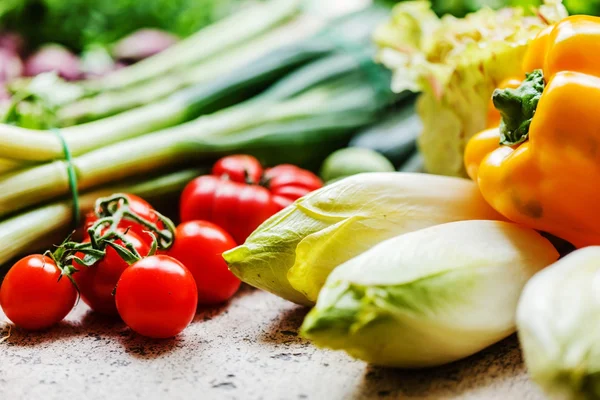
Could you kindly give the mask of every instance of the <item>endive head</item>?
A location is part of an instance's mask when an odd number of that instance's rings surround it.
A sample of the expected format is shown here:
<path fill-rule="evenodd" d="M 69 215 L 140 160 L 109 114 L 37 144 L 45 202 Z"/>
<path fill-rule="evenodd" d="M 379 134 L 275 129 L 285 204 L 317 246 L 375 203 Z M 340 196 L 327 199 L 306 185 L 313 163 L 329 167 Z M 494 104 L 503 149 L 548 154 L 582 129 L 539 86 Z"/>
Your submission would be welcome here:
<path fill-rule="evenodd" d="M 319 346 L 344 350 L 354 357 L 382 366 L 417 368 L 445 364 L 473 354 L 513 333 L 515 329 L 515 313 L 521 290 L 529 278 L 558 258 L 558 254 L 549 241 L 533 230 L 510 223 L 494 221 L 462 221 L 435 226 L 389 239 L 335 269 L 331 274 L 322 290 L 315 308 L 308 314 L 302 327 L 302 334 Z"/>
<path fill-rule="evenodd" d="M 500 219 L 499 215 L 488 206 L 481 196 L 475 184 L 465 179 L 420 174 L 400 173 L 367 173 L 353 176 L 334 183 L 308 195 L 269 219 L 248 238 L 245 244 L 225 253 L 224 257 L 233 273 L 246 283 L 271 292 L 281 297 L 300 304 L 313 305 L 321 288 L 330 272 L 339 265 L 385 240 L 400 234 L 447 222 L 474 219 Z"/>
<path fill-rule="evenodd" d="M 538 274 L 528 283 L 519 303 L 517 321 L 520 339 L 529 373 L 535 382 L 539 384 L 551 398 L 562 399 L 600 399 L 600 247 L 590 247 L 576 251 Z"/>

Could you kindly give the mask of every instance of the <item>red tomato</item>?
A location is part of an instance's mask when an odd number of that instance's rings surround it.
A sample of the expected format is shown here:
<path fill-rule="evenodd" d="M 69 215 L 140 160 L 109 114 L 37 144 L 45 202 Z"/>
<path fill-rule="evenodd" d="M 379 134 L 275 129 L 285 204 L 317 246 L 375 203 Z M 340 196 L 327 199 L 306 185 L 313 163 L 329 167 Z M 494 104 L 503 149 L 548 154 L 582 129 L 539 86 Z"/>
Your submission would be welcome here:
<path fill-rule="evenodd" d="M 215 224 L 204 221 L 189 221 L 177 226 L 174 245 L 167 254 L 184 264 L 193 275 L 198 289 L 198 304 L 216 304 L 226 301 L 236 293 L 241 283 L 239 279 L 231 273 L 222 257 L 222 253 L 235 247 L 236 243 L 230 235 Z"/>
<path fill-rule="evenodd" d="M 263 222 L 277 212 L 280 208 L 274 201 L 268 190 L 261 186 L 245 184 L 221 179 L 215 176 L 208 175 L 197 178 L 188 184 L 182 194 L 180 208 L 180 215 L 182 222 L 197 220 L 204 220 L 212 222 L 224 229 L 231 235 L 238 244 L 243 243 L 250 234 Z"/>
<path fill-rule="evenodd" d="M 212 174 L 219 177 L 224 177 L 232 181 L 243 183 L 258 184 L 263 174 L 263 169 L 259 161 L 255 157 L 247 155 L 234 155 L 220 159 L 213 167 Z"/>
<path fill-rule="evenodd" d="M 61 272 L 52 259 L 42 255 L 31 255 L 20 260 L 9 270 L 2 284 L 0 291 L 0 303 L 7 317 L 19 327 L 30 330 L 37 330 L 47 328 L 61 321 L 71 310 L 74 306 L 77 296 L 76 288 L 66 276 L 59 280 Z"/>
<path fill-rule="evenodd" d="M 132 194 L 127 194 L 130 210 L 137 215 L 146 220 L 157 225 L 158 229 L 164 229 L 164 226 L 151 205 L 141 198 Z M 152 238 L 144 231 L 148 231 L 148 228 L 140 224 L 130 220 L 123 219 L 118 226 L 124 230 L 128 228 L 133 232 L 134 232 L 145 241 L 150 244 L 152 243 Z M 87 230 L 99 219 L 94 212 L 91 212 L 86 215 L 84 236 L 87 238 Z"/>
<path fill-rule="evenodd" d="M 263 178 L 267 187 L 273 195 L 275 201 L 281 208 L 285 208 L 299 198 L 315 190 L 319 189 L 323 186 L 323 182 L 316 175 L 311 172 L 289 164 L 284 164 L 266 170 Z"/>
<path fill-rule="evenodd" d="M 125 270 L 118 283 L 116 294 L 116 303 L 119 314 L 125 323 L 133 330 L 139 334 L 153 338 L 167 338 L 175 336 L 185 329 L 193 319 L 196 312 L 198 297 L 196 284 L 190 271 L 179 262 L 171 257 L 163 255 L 156 255 L 138 261 Z"/>
<path fill-rule="evenodd" d="M 116 285 L 124 270 L 130 267 L 118 254 L 112 247 L 107 246 L 106 250 L 106 254 L 102 260 L 89 267 L 82 266 L 74 261 L 73 266 L 79 271 L 72 275 L 79 289 L 82 300 L 87 304 L 95 311 L 107 315 L 115 316 L 118 315 L 113 294 Z M 147 256 L 150 250 L 150 245 L 139 237 L 136 233 L 130 231 L 124 236 L 133 244 L 135 248 L 142 257 Z M 123 245 L 122 240 L 115 240 L 116 244 Z M 82 253 L 77 253 L 76 257 L 83 258 Z"/>

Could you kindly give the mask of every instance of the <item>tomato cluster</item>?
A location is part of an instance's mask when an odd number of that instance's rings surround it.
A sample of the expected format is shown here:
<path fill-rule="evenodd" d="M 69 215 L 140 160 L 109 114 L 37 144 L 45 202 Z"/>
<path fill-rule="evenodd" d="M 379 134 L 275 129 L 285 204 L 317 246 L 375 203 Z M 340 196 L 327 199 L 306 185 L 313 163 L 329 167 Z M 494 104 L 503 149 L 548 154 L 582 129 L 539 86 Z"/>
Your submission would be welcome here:
<path fill-rule="evenodd" d="M 231 298 L 240 287 L 241 281 L 229 271 L 221 254 L 243 242 L 250 233 L 269 217 L 311 191 L 321 187 L 322 183 L 314 174 L 291 165 L 283 165 L 264 170 L 256 158 L 240 155 L 223 158 L 215 164 L 211 175 L 199 177 L 186 186 L 181 198 L 181 223 L 177 228 L 143 199 L 131 194 L 118 194 L 98 201 L 95 210 L 86 216 L 83 241 L 78 243 L 67 240 L 53 253 L 31 255 L 20 260 L 9 270 L 0 289 L 0 304 L 6 315 L 16 325 L 29 330 L 45 329 L 63 320 L 74 306 L 78 295 L 94 312 L 120 317 L 133 330 L 142 335 L 155 338 L 167 338 L 178 334 L 193 320 L 198 304 L 208 305 L 221 303 Z"/>
<path fill-rule="evenodd" d="M 202 221 L 191 221 L 176 227 L 172 248 L 162 250 L 160 255 L 152 254 L 157 241 L 149 226 L 154 226 L 158 232 L 163 230 L 165 220 L 145 200 L 127 193 L 127 208 L 135 217 L 118 220 L 112 239 L 98 259 L 88 259 L 88 254 L 96 254 L 90 250 L 95 227 L 102 238 L 111 227 L 102 227 L 102 214 L 97 210 L 87 215 L 85 225 L 86 234 L 82 244 L 71 243 L 69 248 L 74 249 L 71 257 L 58 257 L 56 252 L 48 255 L 31 255 L 20 260 L 9 270 L 0 289 L 0 304 L 7 317 L 18 326 L 30 330 L 45 329 L 64 319 L 74 306 L 78 295 L 93 311 L 112 316 L 120 316 L 127 325 L 140 334 L 155 338 L 164 338 L 177 335 L 193 320 L 198 304 L 212 304 L 222 302 L 230 298 L 240 286 L 240 282 L 227 268 L 221 254 L 235 246 L 233 239 L 223 230 L 214 224 Z M 123 250 L 138 255 L 139 259 L 131 264 L 123 254 Z"/>
<path fill-rule="evenodd" d="M 214 165 L 211 175 L 202 176 L 190 182 L 182 193 L 180 205 L 180 216 L 182 221 L 204 220 L 213 222 L 227 231 L 238 244 L 242 244 L 251 233 L 267 219 L 299 198 L 323 186 L 322 181 L 313 173 L 295 166 L 285 164 L 264 170 L 259 161 L 253 157 L 245 155 L 237 155 L 223 158 Z"/>

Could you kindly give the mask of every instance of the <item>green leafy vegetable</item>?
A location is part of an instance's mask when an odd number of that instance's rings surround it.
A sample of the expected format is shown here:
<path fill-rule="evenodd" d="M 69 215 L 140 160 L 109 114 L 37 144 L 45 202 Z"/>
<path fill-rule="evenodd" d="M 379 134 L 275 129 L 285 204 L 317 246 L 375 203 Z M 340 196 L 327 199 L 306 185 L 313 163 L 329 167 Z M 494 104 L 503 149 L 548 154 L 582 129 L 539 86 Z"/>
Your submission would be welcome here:
<path fill-rule="evenodd" d="M 515 311 L 522 288 L 531 276 L 557 259 L 559 255 L 549 241 L 534 231 L 514 224 L 495 221 L 462 221 L 432 227 L 393 238 L 382 243 L 335 269 L 329 277 L 319 296 L 316 307 L 308 314 L 302 327 L 302 334 L 319 346 L 346 350 L 350 355 L 377 365 L 408 368 L 430 367 L 452 362 L 475 353 L 513 333 L 515 329 Z"/>

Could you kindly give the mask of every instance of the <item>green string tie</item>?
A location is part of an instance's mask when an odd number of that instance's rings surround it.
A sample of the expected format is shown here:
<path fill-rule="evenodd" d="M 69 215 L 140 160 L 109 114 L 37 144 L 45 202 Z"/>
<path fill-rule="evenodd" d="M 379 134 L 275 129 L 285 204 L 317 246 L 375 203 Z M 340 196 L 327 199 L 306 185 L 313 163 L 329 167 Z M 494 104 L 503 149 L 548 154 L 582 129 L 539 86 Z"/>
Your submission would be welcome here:
<path fill-rule="evenodd" d="M 67 166 L 67 173 L 70 191 L 72 198 L 72 208 L 75 228 L 79 227 L 81 221 L 81 217 L 77 179 L 77 175 L 73 163 L 72 155 L 68 145 L 64 137 L 58 128 L 51 128 L 50 130 L 58 137 L 61 142 Z"/>

